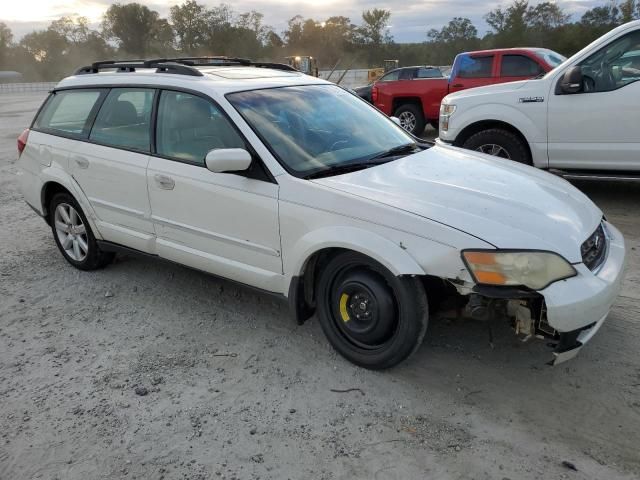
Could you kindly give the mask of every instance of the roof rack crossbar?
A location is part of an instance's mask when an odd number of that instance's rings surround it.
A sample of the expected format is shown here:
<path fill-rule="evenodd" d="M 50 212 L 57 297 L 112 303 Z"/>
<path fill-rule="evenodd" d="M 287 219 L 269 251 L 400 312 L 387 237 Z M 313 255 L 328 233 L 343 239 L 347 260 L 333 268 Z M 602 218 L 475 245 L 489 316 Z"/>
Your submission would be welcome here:
<path fill-rule="evenodd" d="M 90 74 L 99 73 L 100 70 L 115 70 L 118 72 L 134 72 L 139 68 L 156 68 L 156 73 L 171 73 L 194 76 L 204 76 L 196 67 L 215 66 L 250 66 L 258 68 L 266 68 L 287 71 L 298 71 L 293 67 L 287 64 L 266 62 L 254 62 L 249 59 L 238 57 L 214 56 L 207 56 L 205 57 L 188 57 L 145 59 L 123 60 L 108 60 L 95 62 L 88 66 L 81 67 L 74 72 L 75 75 Z"/>
<path fill-rule="evenodd" d="M 141 60 L 107 61 L 95 62 L 89 66 L 85 66 L 78 69 L 74 72 L 74 75 L 92 74 L 99 73 L 100 70 L 110 70 L 114 69 L 118 72 L 134 72 L 139 68 L 155 68 L 157 73 L 169 73 L 186 75 L 191 76 L 203 76 L 202 72 L 188 65 L 171 61 L 166 59 L 153 59 L 151 60 Z"/>

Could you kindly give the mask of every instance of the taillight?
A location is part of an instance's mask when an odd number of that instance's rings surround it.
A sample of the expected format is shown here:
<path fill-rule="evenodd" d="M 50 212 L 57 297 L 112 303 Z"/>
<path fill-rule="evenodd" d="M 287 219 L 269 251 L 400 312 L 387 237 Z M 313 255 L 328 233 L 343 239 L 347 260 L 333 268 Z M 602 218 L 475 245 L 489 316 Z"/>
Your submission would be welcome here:
<path fill-rule="evenodd" d="M 18 157 L 19 156 L 20 156 L 25 148 L 26 146 L 30 130 L 29 129 L 25 129 L 20 135 L 17 140 Z"/>
<path fill-rule="evenodd" d="M 378 98 L 378 89 L 375 85 L 372 89 L 372 100 L 374 103 L 377 102 Z"/>

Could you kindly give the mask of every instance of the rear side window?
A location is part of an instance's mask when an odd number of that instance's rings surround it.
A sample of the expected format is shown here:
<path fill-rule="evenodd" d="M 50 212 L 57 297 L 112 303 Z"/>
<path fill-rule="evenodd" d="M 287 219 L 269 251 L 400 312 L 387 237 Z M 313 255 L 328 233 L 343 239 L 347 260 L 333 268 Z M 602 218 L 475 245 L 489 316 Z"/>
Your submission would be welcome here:
<path fill-rule="evenodd" d="M 395 70 L 393 71 L 388 73 L 379 79 L 378 81 L 381 82 L 397 81 L 399 79 L 400 71 L 401 70 Z"/>
<path fill-rule="evenodd" d="M 436 68 L 419 68 L 417 71 L 417 78 L 431 78 L 442 77 L 442 74 L 440 70 Z"/>
<path fill-rule="evenodd" d="M 150 152 L 150 128 L 151 114 L 153 102 L 154 90 L 148 89 L 115 88 L 110 91 L 97 116 L 89 138 L 92 141 L 105 145 Z"/>
<path fill-rule="evenodd" d="M 487 78 L 492 76 L 493 56 L 474 57 L 468 56 L 463 56 L 460 62 L 459 70 L 457 75 L 461 78 Z"/>
<path fill-rule="evenodd" d="M 159 155 L 201 165 L 205 164 L 205 157 L 210 150 L 232 148 L 246 148 L 244 141 L 216 105 L 209 101 L 200 97 L 186 93 L 170 91 L 163 91 L 160 98 L 156 131 L 156 150 Z"/>
<path fill-rule="evenodd" d="M 412 80 L 415 76 L 415 69 L 403 69 L 400 75 L 399 80 Z"/>
<path fill-rule="evenodd" d="M 510 77 L 533 77 L 539 75 L 543 71 L 537 62 L 523 55 L 505 55 L 502 57 L 501 70 L 501 76 Z"/>
<path fill-rule="evenodd" d="M 38 129 L 52 133 L 60 133 L 66 135 L 76 136 L 82 138 L 87 138 L 90 125 L 90 121 L 92 112 L 97 105 L 100 98 L 106 92 L 103 90 L 67 90 L 53 93 L 40 113 L 37 118 L 34 126 Z"/>

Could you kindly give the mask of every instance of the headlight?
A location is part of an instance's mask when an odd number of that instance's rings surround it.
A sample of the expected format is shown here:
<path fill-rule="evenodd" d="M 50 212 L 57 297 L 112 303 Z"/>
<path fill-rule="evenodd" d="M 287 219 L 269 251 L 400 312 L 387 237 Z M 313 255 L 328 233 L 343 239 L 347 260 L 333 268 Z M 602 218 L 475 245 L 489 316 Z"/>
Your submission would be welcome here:
<path fill-rule="evenodd" d="M 525 286 L 535 290 L 543 289 L 553 282 L 575 276 L 577 273 L 573 266 L 560 256 L 551 252 L 529 251 L 485 250 L 479 251 L 466 250 L 461 254 L 467 267 L 478 284 L 501 286 Z"/>
<path fill-rule="evenodd" d="M 445 115 L 449 116 L 453 114 L 454 113 L 456 109 L 456 105 L 450 104 L 446 104 L 442 103 L 440 109 L 440 115 Z"/>
<path fill-rule="evenodd" d="M 451 115 L 456 111 L 456 105 L 442 103 L 440 108 L 439 129 L 446 133 L 449 127 L 449 122 Z"/>

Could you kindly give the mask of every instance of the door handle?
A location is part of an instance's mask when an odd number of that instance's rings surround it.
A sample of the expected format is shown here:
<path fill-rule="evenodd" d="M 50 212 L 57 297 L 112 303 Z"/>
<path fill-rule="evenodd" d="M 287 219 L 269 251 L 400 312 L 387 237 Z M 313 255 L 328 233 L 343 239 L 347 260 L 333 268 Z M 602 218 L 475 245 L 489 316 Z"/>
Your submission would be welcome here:
<path fill-rule="evenodd" d="M 460 83 L 452 85 L 454 88 L 460 88 L 464 87 L 464 84 L 459 84 Z"/>
<path fill-rule="evenodd" d="M 153 176 L 155 180 L 157 185 L 162 189 L 167 190 L 173 190 L 175 186 L 175 181 L 170 177 L 163 175 L 157 174 Z"/>
<path fill-rule="evenodd" d="M 74 161 L 78 167 L 78 168 L 83 169 L 87 169 L 89 166 L 89 162 L 86 158 L 82 157 L 74 157 Z"/>

